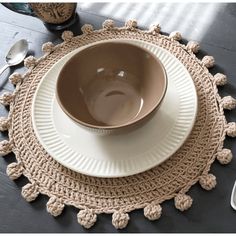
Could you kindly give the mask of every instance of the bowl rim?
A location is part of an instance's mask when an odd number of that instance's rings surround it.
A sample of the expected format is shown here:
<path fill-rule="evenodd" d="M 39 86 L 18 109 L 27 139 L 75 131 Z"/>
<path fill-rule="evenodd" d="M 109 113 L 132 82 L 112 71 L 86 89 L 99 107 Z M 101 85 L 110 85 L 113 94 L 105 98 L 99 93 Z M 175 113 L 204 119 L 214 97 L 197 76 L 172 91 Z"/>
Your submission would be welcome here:
<path fill-rule="evenodd" d="M 56 99 L 61 108 L 65 114 L 75 122 L 90 129 L 105 130 L 109 131 L 110 130 L 117 130 L 123 128 L 129 127 L 136 124 L 152 114 L 161 104 L 165 96 L 167 90 L 168 82 L 167 74 L 164 65 L 156 55 L 147 49 L 135 44 L 127 42 L 117 41 L 111 42 L 107 41 L 109 42 L 99 42 L 95 44 L 87 46 L 74 55 L 68 60 L 66 62 L 61 69 L 57 77 L 56 86 L 56 91 L 55 93 Z M 162 71 L 164 80 L 164 88 L 160 97 L 157 101 L 154 106 L 153 106 L 144 114 L 137 119 L 135 120 L 131 120 L 123 124 L 117 125 L 95 125 L 84 122 L 72 115 L 65 107 L 61 101 L 60 97 L 58 93 L 59 83 L 60 76 L 64 68 L 80 53 L 86 50 L 88 50 L 92 47 L 100 46 L 106 44 L 116 44 L 127 45 L 135 47 L 140 49 L 152 56 L 152 57 L 159 65 Z"/>

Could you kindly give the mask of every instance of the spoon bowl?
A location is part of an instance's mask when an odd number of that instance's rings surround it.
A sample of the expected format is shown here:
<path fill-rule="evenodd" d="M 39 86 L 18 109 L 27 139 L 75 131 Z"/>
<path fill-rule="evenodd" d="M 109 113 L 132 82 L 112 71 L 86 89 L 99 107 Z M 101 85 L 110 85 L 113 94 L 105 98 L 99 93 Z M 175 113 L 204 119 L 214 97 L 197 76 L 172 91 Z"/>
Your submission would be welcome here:
<path fill-rule="evenodd" d="M 0 70 L 0 74 L 8 68 L 8 67 L 13 66 L 14 66 L 21 63 L 27 54 L 28 50 L 29 49 L 27 40 L 23 39 L 20 39 L 22 40 L 17 41 L 9 50 L 7 54 L 5 59 L 7 64 L 1 69 Z"/>
<path fill-rule="evenodd" d="M 24 59 L 27 54 L 28 50 L 28 44 L 27 40 L 23 39 L 18 41 L 10 48 L 10 49 L 6 56 L 6 61 L 8 65 L 13 66 L 19 64 Z"/>

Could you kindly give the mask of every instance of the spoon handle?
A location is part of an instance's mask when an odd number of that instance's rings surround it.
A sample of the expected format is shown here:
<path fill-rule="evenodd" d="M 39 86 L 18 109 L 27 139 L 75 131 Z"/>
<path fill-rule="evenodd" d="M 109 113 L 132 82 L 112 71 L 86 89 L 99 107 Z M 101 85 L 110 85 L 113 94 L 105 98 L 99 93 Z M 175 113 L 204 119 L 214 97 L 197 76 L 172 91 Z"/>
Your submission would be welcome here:
<path fill-rule="evenodd" d="M 0 75 L 10 66 L 7 64 L 1 68 L 0 71 Z"/>

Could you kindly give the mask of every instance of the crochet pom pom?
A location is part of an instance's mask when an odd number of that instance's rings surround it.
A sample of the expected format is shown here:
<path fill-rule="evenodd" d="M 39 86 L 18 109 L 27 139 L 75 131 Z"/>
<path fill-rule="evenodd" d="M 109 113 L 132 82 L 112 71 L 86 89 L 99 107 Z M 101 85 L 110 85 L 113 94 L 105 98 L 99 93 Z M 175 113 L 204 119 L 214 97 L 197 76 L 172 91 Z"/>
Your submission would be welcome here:
<path fill-rule="evenodd" d="M 226 131 L 227 135 L 231 137 L 236 137 L 236 123 L 234 122 L 230 122 L 227 124 Z"/>
<path fill-rule="evenodd" d="M 161 28 L 159 24 L 154 24 L 150 25 L 149 29 L 149 33 L 153 34 L 154 35 L 159 34 L 161 30 Z"/>
<path fill-rule="evenodd" d="M 153 205 L 155 204 L 151 204 L 147 205 L 144 209 L 144 216 L 150 220 L 156 220 L 160 218 L 162 213 L 162 209 L 160 205 L 161 204 Z"/>
<path fill-rule="evenodd" d="M 223 149 L 217 153 L 217 159 L 220 163 L 224 165 L 227 164 L 231 162 L 233 156 L 231 150 L 225 148 Z"/>
<path fill-rule="evenodd" d="M 193 201 L 191 197 L 185 194 L 179 194 L 174 198 L 175 206 L 176 208 L 181 211 L 184 211 L 190 208 L 192 204 Z"/>
<path fill-rule="evenodd" d="M 187 50 L 188 50 L 194 53 L 198 53 L 198 52 L 200 48 L 200 46 L 198 42 L 193 41 L 189 41 L 186 46 Z"/>
<path fill-rule="evenodd" d="M 15 85 L 20 82 L 22 81 L 22 75 L 20 73 L 16 72 L 15 72 L 9 76 L 9 79 L 12 84 Z"/>
<path fill-rule="evenodd" d="M 85 210 L 80 210 L 80 211 L 77 215 L 78 223 L 84 227 L 88 229 L 92 227 L 96 222 L 97 220 L 97 215 L 92 211 L 94 210 L 88 209 L 83 209 Z"/>
<path fill-rule="evenodd" d="M 222 86 L 226 84 L 227 83 L 227 79 L 226 75 L 225 75 L 221 73 L 218 73 L 214 75 L 214 79 L 217 86 Z"/>
<path fill-rule="evenodd" d="M 212 68 L 214 66 L 215 62 L 214 57 L 210 56 L 205 56 L 202 58 L 202 62 L 204 65 L 205 66 L 208 68 Z"/>
<path fill-rule="evenodd" d="M 64 31 L 62 34 L 61 38 L 65 41 L 70 41 L 73 37 L 74 35 L 72 31 Z"/>
<path fill-rule="evenodd" d="M 31 56 L 30 56 L 24 59 L 24 66 L 28 68 L 32 68 L 36 66 L 37 64 L 37 59 L 35 57 Z"/>
<path fill-rule="evenodd" d="M 55 217 L 59 216 L 62 212 L 64 208 L 64 204 L 57 198 L 54 196 L 50 198 L 46 205 L 47 209 L 47 210 L 51 215 Z"/>
<path fill-rule="evenodd" d="M 221 99 L 221 103 L 224 109 L 232 110 L 233 109 L 236 107 L 236 100 L 232 97 L 230 96 L 226 96 Z"/>
<path fill-rule="evenodd" d="M 4 140 L 0 142 L 0 155 L 3 156 L 4 156 L 12 152 L 12 146 L 10 142 L 6 140 Z"/>
<path fill-rule="evenodd" d="M 122 229 L 126 227 L 129 221 L 129 219 L 130 219 L 128 214 L 120 211 L 115 211 L 112 216 L 112 222 L 113 226 L 117 229 Z"/>
<path fill-rule="evenodd" d="M 206 190 L 210 190 L 214 188 L 215 188 L 216 184 L 216 177 L 212 174 L 207 174 L 209 175 L 204 175 L 200 177 L 199 182 L 202 188 Z"/>
<path fill-rule="evenodd" d="M 137 27 L 137 21 L 135 20 L 128 20 L 125 24 L 126 29 L 133 30 L 135 30 Z"/>
<path fill-rule="evenodd" d="M 29 183 L 25 185 L 22 189 L 21 193 L 23 197 L 24 197 L 26 201 L 30 202 L 35 200 L 39 194 L 38 190 L 38 186 L 37 188 L 36 184 L 33 184 Z"/>
<path fill-rule="evenodd" d="M 86 24 L 81 27 L 81 31 L 85 34 L 89 34 L 89 33 L 93 32 L 93 26 L 90 24 Z"/>
<path fill-rule="evenodd" d="M 7 167 L 7 168 L 6 172 L 10 179 L 13 180 L 14 180 L 20 177 L 23 173 L 23 168 L 21 164 L 22 163 L 17 163 L 16 162 L 9 164 Z"/>
<path fill-rule="evenodd" d="M 8 118 L 4 117 L 0 117 L 0 131 L 5 131 L 9 129 L 10 125 L 10 120 Z"/>
<path fill-rule="evenodd" d="M 5 106 L 8 106 L 14 99 L 14 94 L 9 92 L 7 92 L 3 93 L 0 97 L 0 103 Z"/>
<path fill-rule="evenodd" d="M 180 41 L 182 38 L 182 36 L 180 32 L 178 31 L 173 31 L 175 32 L 170 33 L 169 38 L 173 39 L 177 41 Z"/>
<path fill-rule="evenodd" d="M 103 27 L 103 29 L 107 29 L 108 30 L 114 28 L 114 21 L 110 19 L 108 19 L 104 21 L 102 25 Z"/>
<path fill-rule="evenodd" d="M 54 49 L 54 44 L 51 42 L 46 42 L 48 43 L 44 43 L 42 46 L 42 51 L 45 53 L 51 53 Z"/>

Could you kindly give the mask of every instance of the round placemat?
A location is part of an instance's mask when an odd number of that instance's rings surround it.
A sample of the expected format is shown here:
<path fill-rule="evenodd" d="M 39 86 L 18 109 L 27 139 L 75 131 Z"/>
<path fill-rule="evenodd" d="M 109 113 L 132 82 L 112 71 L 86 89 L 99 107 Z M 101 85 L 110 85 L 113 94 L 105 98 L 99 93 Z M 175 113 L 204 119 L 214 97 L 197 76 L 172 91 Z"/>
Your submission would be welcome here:
<path fill-rule="evenodd" d="M 223 148 L 223 142 L 226 134 L 232 137 L 236 137 L 236 126 L 234 122 L 227 123 L 222 109 L 233 109 L 236 105 L 235 100 L 229 96 L 221 98 L 218 93 L 216 85 L 225 85 L 227 76 L 219 73 L 213 76 L 207 69 L 214 65 L 214 57 L 206 56 L 199 60 L 194 54 L 199 50 L 199 45 L 195 42 L 190 42 L 186 45 L 179 43 L 182 35 L 178 32 L 173 32 L 168 36 L 160 35 L 160 25 L 152 25 L 149 30 L 145 31 L 137 29 L 137 22 L 133 20 L 127 21 L 124 27 L 116 28 L 112 20 L 106 20 L 103 25 L 103 29 L 94 31 L 92 26 L 87 24 L 82 27 L 82 35 L 74 37 L 72 32 L 66 30 L 62 35 L 64 42 L 55 46 L 51 43 L 44 44 L 42 49 L 45 55 L 38 59 L 31 56 L 25 59 L 25 65 L 29 70 L 23 75 L 16 73 L 12 74 L 9 79 L 17 86 L 13 94 L 6 93 L 0 98 L 0 102 L 5 105 L 11 104 L 8 118 L 0 118 L 0 130 L 9 130 L 9 140 L 5 140 L 0 143 L 0 154 L 5 155 L 13 151 L 16 156 L 17 161 L 8 165 L 7 174 L 13 180 L 23 175 L 27 177 L 30 183 L 26 184 L 22 189 L 22 196 L 28 201 L 34 201 L 39 194 L 44 194 L 48 196 L 47 211 L 54 216 L 61 214 L 65 205 L 72 205 L 78 208 L 78 222 L 88 229 L 96 222 L 98 213 L 112 213 L 112 224 L 117 228 L 125 228 L 130 218 L 128 212 L 142 208 L 144 209 L 144 216 L 151 220 L 157 220 L 162 214 L 161 202 L 174 198 L 175 207 L 181 211 L 187 210 L 193 203 L 192 198 L 186 194 L 190 187 L 198 182 L 204 189 L 209 190 L 216 186 L 216 177 L 210 173 L 210 166 L 216 158 L 223 164 L 229 163 L 232 158 L 231 150 Z M 34 94 L 41 79 L 54 64 L 65 55 L 79 47 L 96 41 L 114 39 L 132 39 L 141 40 L 155 44 L 167 50 L 177 58 L 188 70 L 196 86 L 199 107 L 195 125 L 190 135 L 184 144 L 175 154 L 162 164 L 150 170 L 133 176 L 118 178 L 99 178 L 82 175 L 64 167 L 53 159 L 40 144 L 35 135 L 31 121 L 31 107 Z"/>

